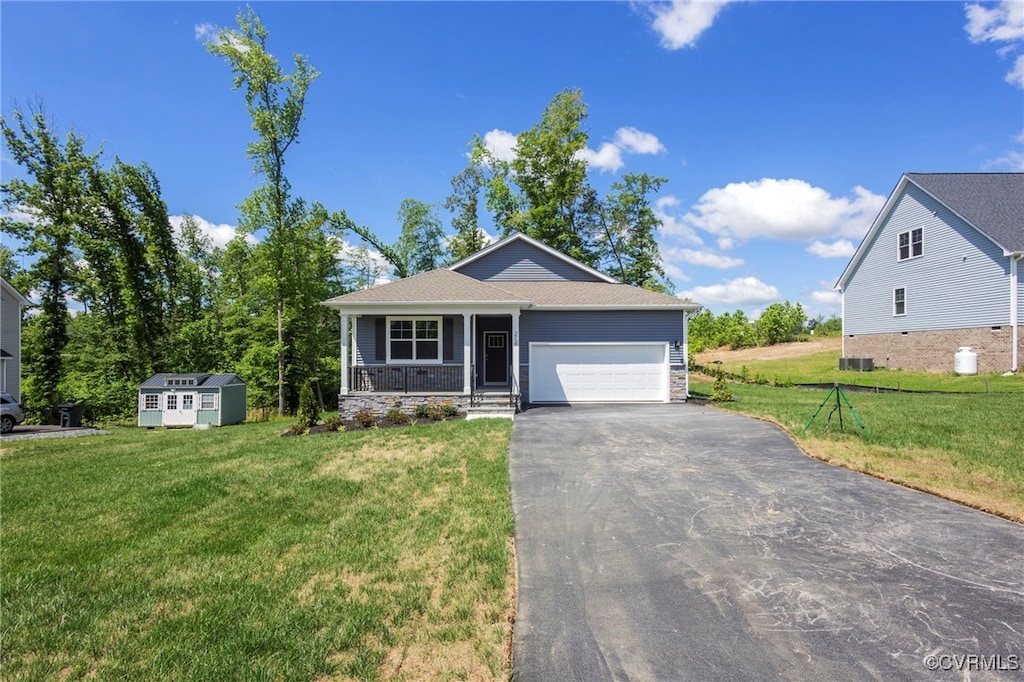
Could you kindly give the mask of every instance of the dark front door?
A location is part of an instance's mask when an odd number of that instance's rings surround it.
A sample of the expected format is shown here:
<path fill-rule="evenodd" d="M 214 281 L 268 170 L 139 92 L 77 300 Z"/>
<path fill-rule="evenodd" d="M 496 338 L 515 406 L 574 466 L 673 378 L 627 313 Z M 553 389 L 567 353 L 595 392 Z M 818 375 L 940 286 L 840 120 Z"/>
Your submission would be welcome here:
<path fill-rule="evenodd" d="M 508 332 L 484 332 L 484 384 L 504 384 L 508 382 L 509 359 L 508 354 Z"/>

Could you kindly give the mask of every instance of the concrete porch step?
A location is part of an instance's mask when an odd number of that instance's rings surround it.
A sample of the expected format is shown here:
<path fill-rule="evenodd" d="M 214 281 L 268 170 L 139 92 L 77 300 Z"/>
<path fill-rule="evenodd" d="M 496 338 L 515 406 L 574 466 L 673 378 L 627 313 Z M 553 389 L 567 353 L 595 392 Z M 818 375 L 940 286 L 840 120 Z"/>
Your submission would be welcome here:
<path fill-rule="evenodd" d="M 482 418 L 501 418 L 514 419 L 515 415 L 515 410 L 511 407 L 507 405 L 507 398 L 504 405 L 493 405 L 487 404 L 478 406 L 474 406 L 467 408 L 466 417 L 467 420 Z"/>

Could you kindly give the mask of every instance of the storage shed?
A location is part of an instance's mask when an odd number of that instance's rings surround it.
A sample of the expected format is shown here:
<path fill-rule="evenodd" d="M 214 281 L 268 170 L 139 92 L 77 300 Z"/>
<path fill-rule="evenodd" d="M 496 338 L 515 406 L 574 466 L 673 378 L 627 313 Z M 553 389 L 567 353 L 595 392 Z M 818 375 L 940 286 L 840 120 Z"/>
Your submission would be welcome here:
<path fill-rule="evenodd" d="M 159 373 L 139 385 L 138 402 L 138 425 L 144 427 L 170 427 L 221 426 L 243 422 L 246 416 L 247 386 L 236 374 L 227 373 L 209 374 L 193 374 Z"/>

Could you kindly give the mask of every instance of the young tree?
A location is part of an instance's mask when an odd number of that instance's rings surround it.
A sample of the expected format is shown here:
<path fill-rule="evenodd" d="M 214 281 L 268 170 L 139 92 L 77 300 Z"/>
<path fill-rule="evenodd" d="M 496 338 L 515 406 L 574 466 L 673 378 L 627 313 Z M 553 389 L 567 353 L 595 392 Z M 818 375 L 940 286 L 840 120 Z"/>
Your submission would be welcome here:
<path fill-rule="evenodd" d="M 14 162 L 24 168 L 31 180 L 11 179 L 2 184 L 3 206 L 21 217 L 0 216 L 0 230 L 24 242 L 20 251 L 37 256 L 25 273 L 25 281 L 40 294 L 39 318 L 34 325 L 38 345 L 24 358 L 27 373 L 32 375 L 33 400 L 44 409 L 49 420 L 55 418 L 54 408 L 60 403 L 59 385 L 64 375 L 64 351 L 68 341 L 68 298 L 75 291 L 77 280 L 75 233 L 77 227 L 89 213 L 88 184 L 89 173 L 96 167 L 98 155 L 85 152 L 83 139 L 70 131 L 62 142 L 52 130 L 43 111 L 39 108 L 27 114 L 16 108 L 10 122 L 0 116 L 0 131 Z"/>
<path fill-rule="evenodd" d="M 239 30 L 223 29 L 207 45 L 208 51 L 227 60 L 235 74 L 234 88 L 245 90 L 246 105 L 258 138 L 247 147 L 247 155 L 253 161 L 254 169 L 265 182 L 242 203 L 240 227 L 250 233 L 266 230 L 266 238 L 260 246 L 268 252 L 277 330 L 276 354 L 277 362 L 277 404 L 279 415 L 286 412 L 287 339 L 285 334 L 286 318 L 298 292 L 288 286 L 294 282 L 289 276 L 294 259 L 303 260 L 304 254 L 295 237 L 301 222 L 306 219 L 305 210 L 290 195 L 290 184 L 284 172 L 286 152 L 297 142 L 307 90 L 319 74 L 300 54 L 293 57 L 294 71 L 290 74 L 283 73 L 277 61 L 266 49 L 268 31 L 251 8 L 237 15 Z"/>

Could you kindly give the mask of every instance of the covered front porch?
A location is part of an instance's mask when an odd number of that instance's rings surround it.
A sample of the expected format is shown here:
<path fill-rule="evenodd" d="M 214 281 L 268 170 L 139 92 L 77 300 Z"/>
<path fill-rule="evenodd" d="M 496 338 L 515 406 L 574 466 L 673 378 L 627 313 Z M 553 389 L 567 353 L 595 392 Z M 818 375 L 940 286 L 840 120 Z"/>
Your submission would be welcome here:
<path fill-rule="evenodd" d="M 395 407 L 410 412 L 419 404 L 450 403 L 462 409 L 489 404 L 519 408 L 519 325 L 520 311 L 518 306 L 492 306 L 454 311 L 450 308 L 378 306 L 353 310 L 341 309 L 341 355 L 339 409 L 345 415 L 356 407 L 382 412 Z"/>

